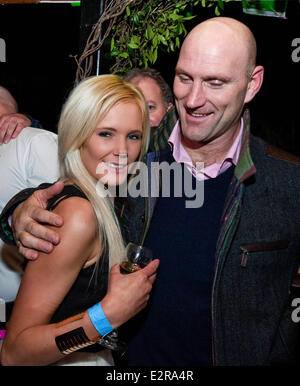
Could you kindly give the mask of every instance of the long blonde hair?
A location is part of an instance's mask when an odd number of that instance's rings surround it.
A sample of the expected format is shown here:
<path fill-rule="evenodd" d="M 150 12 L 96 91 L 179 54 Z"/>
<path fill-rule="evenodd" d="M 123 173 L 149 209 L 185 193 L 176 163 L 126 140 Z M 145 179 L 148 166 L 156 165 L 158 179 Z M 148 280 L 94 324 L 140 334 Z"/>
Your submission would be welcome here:
<path fill-rule="evenodd" d="M 100 245 L 104 245 L 104 252 L 108 250 L 109 260 L 109 266 L 120 262 L 124 255 L 124 245 L 118 221 L 116 217 L 111 199 L 104 194 L 98 195 L 97 190 L 101 189 L 101 184 L 93 177 L 89 173 L 82 162 L 80 154 L 80 150 L 83 144 L 88 141 L 97 125 L 116 103 L 134 101 L 141 111 L 143 123 L 143 134 L 140 154 L 138 160 L 142 159 L 147 150 L 149 141 L 149 125 L 148 108 L 143 95 L 137 87 L 115 75 L 101 75 L 88 78 L 81 82 L 77 87 L 73 89 L 63 107 L 58 126 L 58 151 L 61 177 L 64 181 L 70 180 L 82 190 L 88 198 L 94 210 L 97 219 Z"/>

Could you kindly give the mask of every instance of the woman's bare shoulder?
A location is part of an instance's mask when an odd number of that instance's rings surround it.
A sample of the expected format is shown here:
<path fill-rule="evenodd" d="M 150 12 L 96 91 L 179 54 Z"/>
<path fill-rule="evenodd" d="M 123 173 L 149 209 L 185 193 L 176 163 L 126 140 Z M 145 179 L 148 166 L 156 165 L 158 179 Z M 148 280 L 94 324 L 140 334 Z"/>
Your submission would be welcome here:
<path fill-rule="evenodd" d="M 67 246 L 75 252 L 76 251 L 81 257 L 85 256 L 85 261 L 89 260 L 94 250 L 98 244 L 98 230 L 96 217 L 91 203 L 86 198 L 76 197 L 72 196 L 60 202 L 54 210 L 54 212 L 63 218 L 63 226 L 54 230 L 59 233 L 59 234 L 64 246 Z"/>

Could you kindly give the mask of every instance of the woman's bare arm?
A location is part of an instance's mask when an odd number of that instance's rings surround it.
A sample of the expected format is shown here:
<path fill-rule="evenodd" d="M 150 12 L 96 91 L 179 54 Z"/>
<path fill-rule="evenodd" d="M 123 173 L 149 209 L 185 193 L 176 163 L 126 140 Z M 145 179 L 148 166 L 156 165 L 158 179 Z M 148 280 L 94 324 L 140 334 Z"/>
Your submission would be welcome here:
<path fill-rule="evenodd" d="M 73 196 L 59 204 L 55 211 L 64 218 L 64 225 L 58 231 L 62 241 L 50 254 L 42 254 L 37 261 L 28 262 L 15 303 L 11 318 L 8 323 L 7 336 L 3 345 L 2 358 L 3 363 L 21 364 L 37 364 L 42 365 L 51 363 L 61 358 L 62 356 L 55 344 L 55 336 L 65 332 L 66 326 L 57 329 L 54 324 L 48 324 L 52 316 L 77 278 L 79 272 L 89 258 L 95 238 L 95 221 L 91 205 L 87 200 Z M 85 320 L 81 320 L 85 327 Z"/>
<path fill-rule="evenodd" d="M 86 310 L 75 320 L 71 319 L 57 324 L 49 324 L 54 313 L 75 281 L 81 268 L 94 258 L 95 252 L 99 250 L 95 235 L 95 221 L 92 209 L 88 201 L 77 197 L 72 197 L 59 204 L 55 211 L 64 218 L 64 225 L 57 229 L 62 242 L 49 254 L 42 254 L 38 260 L 29 262 L 25 272 L 9 323 L 1 354 L 1 362 L 5 365 L 45 365 L 55 362 L 64 356 L 56 346 L 55 337 L 79 327 L 83 328 L 88 338 L 92 340 L 99 335 L 92 323 Z M 118 327 L 136 314 L 146 306 L 155 277 L 155 273 L 159 262 L 155 260 L 139 272 L 129 275 L 121 275 L 117 265 L 112 268 L 108 292 L 101 303 L 103 311 L 113 328 Z"/>

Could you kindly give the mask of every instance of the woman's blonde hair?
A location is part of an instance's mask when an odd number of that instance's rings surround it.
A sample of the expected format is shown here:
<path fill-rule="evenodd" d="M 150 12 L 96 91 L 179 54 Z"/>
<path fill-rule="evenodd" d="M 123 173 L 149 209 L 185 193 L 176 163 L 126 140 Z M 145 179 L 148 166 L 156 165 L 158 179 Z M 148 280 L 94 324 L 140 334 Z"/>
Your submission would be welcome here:
<path fill-rule="evenodd" d="M 73 89 L 63 107 L 58 126 L 58 149 L 61 177 L 64 181 L 70 180 L 78 186 L 85 194 L 93 207 L 98 222 L 99 238 L 100 242 L 104 247 L 104 252 L 108 251 L 110 268 L 114 263 L 120 263 L 124 254 L 124 245 L 118 221 L 111 200 L 105 193 L 100 195 L 96 192 L 105 188 L 93 177 L 89 173 L 82 162 L 80 153 L 82 145 L 90 138 L 98 124 L 116 104 L 124 102 L 135 102 L 142 113 L 142 124 L 143 134 L 140 154 L 138 160 L 142 159 L 147 150 L 149 141 L 149 128 L 148 107 L 143 95 L 136 86 L 115 75 L 101 75 L 88 78 L 82 81 L 77 87 Z M 120 117 L 121 120 L 127 117 Z"/>

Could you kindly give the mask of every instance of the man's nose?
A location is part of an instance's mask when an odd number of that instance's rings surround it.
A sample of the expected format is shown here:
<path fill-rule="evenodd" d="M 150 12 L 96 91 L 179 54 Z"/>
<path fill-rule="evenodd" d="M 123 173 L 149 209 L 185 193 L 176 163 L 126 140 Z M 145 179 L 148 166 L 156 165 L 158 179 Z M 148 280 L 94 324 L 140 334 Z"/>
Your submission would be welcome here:
<path fill-rule="evenodd" d="M 205 91 L 202 84 L 199 82 L 194 82 L 192 86 L 189 91 L 186 104 L 188 108 L 194 109 L 198 107 L 202 107 L 205 104 L 206 100 Z"/>

